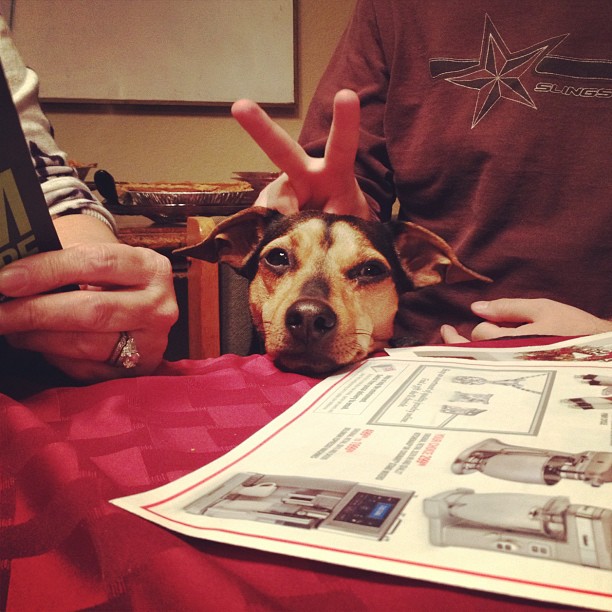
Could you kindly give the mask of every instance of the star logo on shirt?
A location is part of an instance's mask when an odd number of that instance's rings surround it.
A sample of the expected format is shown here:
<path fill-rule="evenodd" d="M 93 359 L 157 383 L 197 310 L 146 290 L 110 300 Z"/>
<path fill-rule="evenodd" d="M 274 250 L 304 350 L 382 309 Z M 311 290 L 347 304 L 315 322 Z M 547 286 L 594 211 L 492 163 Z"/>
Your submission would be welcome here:
<path fill-rule="evenodd" d="M 477 91 L 478 95 L 472 121 L 472 129 L 490 112 L 492 108 L 503 100 L 521 104 L 534 109 L 537 108 L 520 78 L 545 55 L 549 53 L 563 41 L 567 35 L 562 35 L 545 40 L 523 49 L 513 52 L 509 49 L 490 18 L 486 15 L 480 55 L 479 60 L 458 60 L 454 66 L 460 70 L 453 70 L 453 76 L 447 76 L 445 80 L 459 86 Z"/>

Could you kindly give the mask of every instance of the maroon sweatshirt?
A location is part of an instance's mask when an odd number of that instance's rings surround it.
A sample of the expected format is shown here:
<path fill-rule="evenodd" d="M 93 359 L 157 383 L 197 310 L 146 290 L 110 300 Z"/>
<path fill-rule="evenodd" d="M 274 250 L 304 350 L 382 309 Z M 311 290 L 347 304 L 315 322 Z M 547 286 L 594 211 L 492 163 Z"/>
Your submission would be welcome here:
<path fill-rule="evenodd" d="M 469 311 L 471 301 L 504 297 L 546 297 L 573 305 L 604 318 L 612 318 L 612 5 L 608 0 L 427 0 L 360 0 L 314 97 L 300 140 L 310 154 L 322 155 L 329 128 L 333 95 L 343 87 L 358 92 L 362 108 L 362 129 L 356 171 L 362 189 L 379 205 L 381 219 L 388 220 L 394 199 L 400 200 L 400 218 L 417 222 L 441 235 L 454 247 L 463 263 L 494 279 L 491 286 L 479 281 L 428 288 L 403 296 L 399 319 L 407 334 L 419 342 L 439 342 L 438 327 L 443 323 L 451 323 L 467 334 L 478 321 Z"/>

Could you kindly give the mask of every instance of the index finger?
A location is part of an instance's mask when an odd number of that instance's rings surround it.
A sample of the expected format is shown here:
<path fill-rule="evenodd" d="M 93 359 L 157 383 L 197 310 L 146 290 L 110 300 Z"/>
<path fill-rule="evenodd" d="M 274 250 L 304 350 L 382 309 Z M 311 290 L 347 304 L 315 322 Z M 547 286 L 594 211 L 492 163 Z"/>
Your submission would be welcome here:
<path fill-rule="evenodd" d="M 542 312 L 542 307 L 539 300 L 515 298 L 499 298 L 491 301 L 480 301 L 474 302 L 471 306 L 472 311 L 477 315 L 489 321 L 515 323 L 529 323 L 534 321 L 538 314 Z"/>
<path fill-rule="evenodd" d="M 251 100 L 244 99 L 234 102 L 231 111 L 233 116 L 276 166 L 290 176 L 300 175 L 306 170 L 308 156 L 299 144 L 286 132 L 271 119 L 260 106 Z"/>
<path fill-rule="evenodd" d="M 60 250 L 36 254 L 14 262 L 0 271 L 0 293 L 12 297 L 24 297 L 48 292 L 69 285 L 91 285 L 121 287 L 140 287 L 152 282 L 156 278 L 160 278 L 169 273 L 169 263 L 166 258 L 152 251 L 120 244 L 106 243 L 102 244 L 83 244 Z"/>

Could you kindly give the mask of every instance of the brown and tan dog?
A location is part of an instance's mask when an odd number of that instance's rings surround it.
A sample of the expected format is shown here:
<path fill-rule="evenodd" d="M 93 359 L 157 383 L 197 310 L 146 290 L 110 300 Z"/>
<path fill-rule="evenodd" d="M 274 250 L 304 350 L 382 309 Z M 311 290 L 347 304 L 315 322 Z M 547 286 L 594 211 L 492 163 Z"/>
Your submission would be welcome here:
<path fill-rule="evenodd" d="M 199 244 L 178 250 L 182 254 L 212 262 L 224 262 L 249 279 L 249 302 L 254 325 L 263 338 L 266 351 L 282 369 L 313 375 L 325 374 L 362 359 L 372 352 L 388 346 L 393 334 L 399 296 L 404 292 L 439 283 L 478 279 L 485 281 L 491 280 L 462 265 L 448 244 L 435 234 L 415 224 L 404 222 L 379 223 L 314 211 L 305 211 L 289 217 L 263 207 L 251 207 L 221 222 L 206 240 Z"/>

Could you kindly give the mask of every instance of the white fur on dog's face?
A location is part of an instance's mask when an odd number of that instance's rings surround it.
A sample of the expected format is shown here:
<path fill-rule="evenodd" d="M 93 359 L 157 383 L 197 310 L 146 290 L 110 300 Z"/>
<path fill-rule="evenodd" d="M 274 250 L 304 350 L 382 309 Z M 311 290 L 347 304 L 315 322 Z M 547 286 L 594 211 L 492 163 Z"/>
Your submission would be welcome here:
<path fill-rule="evenodd" d="M 398 303 L 398 295 L 391 273 L 389 264 L 364 235 L 346 222 L 340 220 L 330 225 L 317 217 L 297 224 L 287 233 L 272 240 L 262 249 L 256 274 L 250 286 L 251 311 L 255 325 L 265 339 L 265 349 L 279 364 L 290 370 L 316 373 L 329 371 L 363 358 L 373 351 L 384 347 L 393 335 L 393 325 Z M 313 298 L 325 301 L 337 315 L 337 324 L 324 340 L 310 345 L 298 342 L 289 331 L 286 322 L 287 311 L 299 298 Z"/>
<path fill-rule="evenodd" d="M 393 335 L 400 293 L 444 282 L 457 282 L 476 279 L 487 282 L 492 280 L 468 268 L 460 262 L 450 245 L 434 233 L 411 222 L 393 221 L 385 224 L 310 210 L 287 216 L 262 207 L 254 206 L 223 220 L 203 242 L 176 251 L 205 261 L 226 263 L 250 281 L 250 306 L 254 324 L 264 340 L 266 352 L 284 369 L 310 374 L 325 374 L 366 357 L 371 352 L 385 347 Z"/>

